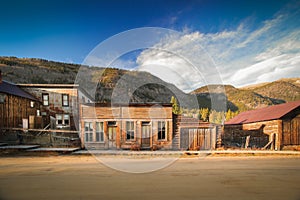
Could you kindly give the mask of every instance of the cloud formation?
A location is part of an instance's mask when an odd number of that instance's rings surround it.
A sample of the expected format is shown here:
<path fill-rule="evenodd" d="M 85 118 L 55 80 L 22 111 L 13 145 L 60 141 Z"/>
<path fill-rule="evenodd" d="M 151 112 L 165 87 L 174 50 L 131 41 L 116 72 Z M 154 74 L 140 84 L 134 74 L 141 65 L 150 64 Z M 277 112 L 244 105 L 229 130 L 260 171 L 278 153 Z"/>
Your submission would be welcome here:
<path fill-rule="evenodd" d="M 250 26 L 248 19 L 238 25 L 235 29 L 212 33 L 205 34 L 197 31 L 191 32 L 186 32 L 180 36 L 173 37 L 172 35 L 163 39 L 151 49 L 147 49 L 140 54 L 137 59 L 137 63 L 141 69 L 150 72 L 163 79 L 174 84 L 185 91 L 190 91 L 206 84 L 218 83 L 231 84 L 237 87 L 263 82 L 272 81 L 282 78 L 293 77 L 299 77 L 300 53 L 300 5 L 296 6 L 287 5 L 287 6 L 274 15 L 273 18 L 265 21 L 257 27 Z M 164 68 L 164 70 L 158 70 Z"/>

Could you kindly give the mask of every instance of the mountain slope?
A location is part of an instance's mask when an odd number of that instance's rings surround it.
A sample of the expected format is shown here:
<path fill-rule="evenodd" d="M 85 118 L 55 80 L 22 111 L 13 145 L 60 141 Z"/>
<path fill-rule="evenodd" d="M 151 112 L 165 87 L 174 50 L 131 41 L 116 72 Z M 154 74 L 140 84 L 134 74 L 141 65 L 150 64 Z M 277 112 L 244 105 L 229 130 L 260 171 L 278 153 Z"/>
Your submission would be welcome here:
<path fill-rule="evenodd" d="M 120 102 L 125 103 L 124 100 L 129 99 L 129 102 L 156 102 L 169 103 L 172 96 L 183 99 L 182 106 L 187 106 L 192 105 L 189 96 L 173 85 L 165 82 L 149 73 L 145 72 L 130 71 L 111 68 L 92 67 L 66 63 L 55 62 L 42 59 L 28 58 L 4 57 L 0 57 L 0 69 L 2 72 L 3 79 L 15 83 L 33 83 L 66 84 L 73 84 L 79 71 L 82 75 L 83 73 L 81 86 L 89 92 L 89 88 L 97 87 L 96 94 L 94 95 L 90 93 L 91 96 L 95 96 L 95 99 L 99 102 L 110 102 L 112 98 Z M 135 88 L 137 84 L 139 87 Z"/>
<path fill-rule="evenodd" d="M 225 101 L 228 108 L 234 111 L 240 111 L 253 109 L 300 99 L 300 78 L 295 78 L 283 79 L 273 82 L 249 86 L 242 88 L 236 88 L 230 85 L 211 85 L 202 87 L 195 90 L 189 94 L 185 93 L 172 84 L 167 83 L 147 72 L 130 71 L 118 69 L 84 66 L 77 64 L 61 63 L 42 59 L 28 58 L 4 57 L 0 57 L 0 68 L 4 80 L 16 83 L 63 83 L 73 84 L 79 71 L 83 74 L 83 78 L 79 85 L 89 91 L 89 88 L 97 87 L 95 95 L 91 94 L 99 102 L 120 102 L 124 103 L 129 102 L 156 102 L 169 103 L 172 96 L 176 96 L 181 107 L 196 108 L 212 108 L 218 110 L 222 110 Z"/>
<path fill-rule="evenodd" d="M 226 98 L 227 104 L 227 108 L 233 111 L 239 110 L 240 111 L 255 109 L 279 103 L 281 103 L 268 97 L 265 97 L 261 95 L 250 90 L 245 90 L 236 88 L 230 85 L 208 85 L 210 86 L 205 86 L 197 89 L 192 92 L 192 94 L 196 94 L 198 98 L 200 106 L 203 101 L 203 96 L 206 96 L 207 99 L 210 100 L 212 96 L 211 94 L 215 94 L 222 95 Z"/>
<path fill-rule="evenodd" d="M 294 79 L 284 79 L 269 83 L 265 84 L 261 86 L 251 88 L 250 91 L 252 91 L 261 95 L 265 97 L 269 97 L 269 98 L 281 100 L 287 102 L 293 101 L 300 100 L 300 86 L 298 85 L 300 81 L 300 77 L 299 79 L 292 78 Z"/>

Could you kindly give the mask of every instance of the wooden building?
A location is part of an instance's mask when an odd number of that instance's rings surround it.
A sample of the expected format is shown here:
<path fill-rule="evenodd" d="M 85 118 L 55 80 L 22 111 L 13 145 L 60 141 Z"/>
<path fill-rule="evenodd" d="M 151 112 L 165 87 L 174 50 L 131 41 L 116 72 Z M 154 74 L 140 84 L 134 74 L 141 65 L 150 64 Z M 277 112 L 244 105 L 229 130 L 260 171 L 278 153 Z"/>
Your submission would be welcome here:
<path fill-rule="evenodd" d="M 33 96 L 23 90 L 16 85 L 5 81 L 0 80 L 0 129 L 7 128 L 33 128 L 42 126 L 41 116 L 39 116 L 40 102 Z"/>
<path fill-rule="evenodd" d="M 56 129 L 75 130 L 79 125 L 79 116 L 78 118 L 79 104 L 82 102 L 93 102 L 92 98 L 77 85 L 69 84 L 21 84 L 17 85 L 32 95 L 37 99 L 42 102 L 41 116 L 44 116 L 45 123 L 50 124 L 52 129 Z"/>
<path fill-rule="evenodd" d="M 300 101 L 296 101 L 283 104 L 277 105 L 255 110 L 244 112 L 225 123 L 224 129 L 224 133 L 222 137 L 222 141 L 226 147 L 234 146 L 258 148 L 263 148 L 261 149 L 269 148 L 277 150 L 281 150 L 284 146 L 295 145 L 300 145 Z"/>
<path fill-rule="evenodd" d="M 172 108 L 172 104 L 140 104 L 136 103 L 134 104 L 124 105 L 120 104 L 116 105 L 104 104 L 89 104 L 81 105 L 80 111 L 81 119 L 81 137 L 82 147 L 89 149 L 168 149 L 172 149 L 173 129 Z"/>
<path fill-rule="evenodd" d="M 174 115 L 174 130 L 173 149 L 186 150 L 212 150 L 216 149 L 217 143 L 217 139 L 220 132 L 219 125 L 213 124 L 206 122 L 201 121 L 195 118 L 188 117 L 184 117 L 180 115 Z"/>

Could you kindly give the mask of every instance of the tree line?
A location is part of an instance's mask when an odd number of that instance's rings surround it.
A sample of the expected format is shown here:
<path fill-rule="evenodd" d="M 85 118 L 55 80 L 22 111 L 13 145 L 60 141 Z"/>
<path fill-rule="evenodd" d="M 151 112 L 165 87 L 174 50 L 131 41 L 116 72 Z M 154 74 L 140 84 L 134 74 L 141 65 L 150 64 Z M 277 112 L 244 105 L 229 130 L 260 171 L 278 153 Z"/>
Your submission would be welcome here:
<path fill-rule="evenodd" d="M 181 108 L 178 104 L 177 100 L 173 95 L 170 102 L 172 105 L 172 109 L 173 113 L 178 115 L 181 114 L 185 116 L 196 118 L 205 122 L 208 122 L 218 124 L 223 124 L 227 121 L 238 115 L 241 112 L 237 111 L 231 111 L 229 108 L 226 112 L 222 111 L 218 111 L 211 109 L 208 108 L 192 109 Z"/>

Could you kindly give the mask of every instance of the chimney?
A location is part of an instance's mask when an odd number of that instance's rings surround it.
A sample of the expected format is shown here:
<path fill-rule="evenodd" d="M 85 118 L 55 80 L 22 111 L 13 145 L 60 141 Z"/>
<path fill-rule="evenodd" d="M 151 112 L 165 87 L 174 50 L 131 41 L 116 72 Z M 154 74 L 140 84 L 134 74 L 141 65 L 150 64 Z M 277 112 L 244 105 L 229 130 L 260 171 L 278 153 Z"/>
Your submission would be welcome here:
<path fill-rule="evenodd" d="M 0 69 L 0 85 L 2 82 L 2 71 Z"/>

